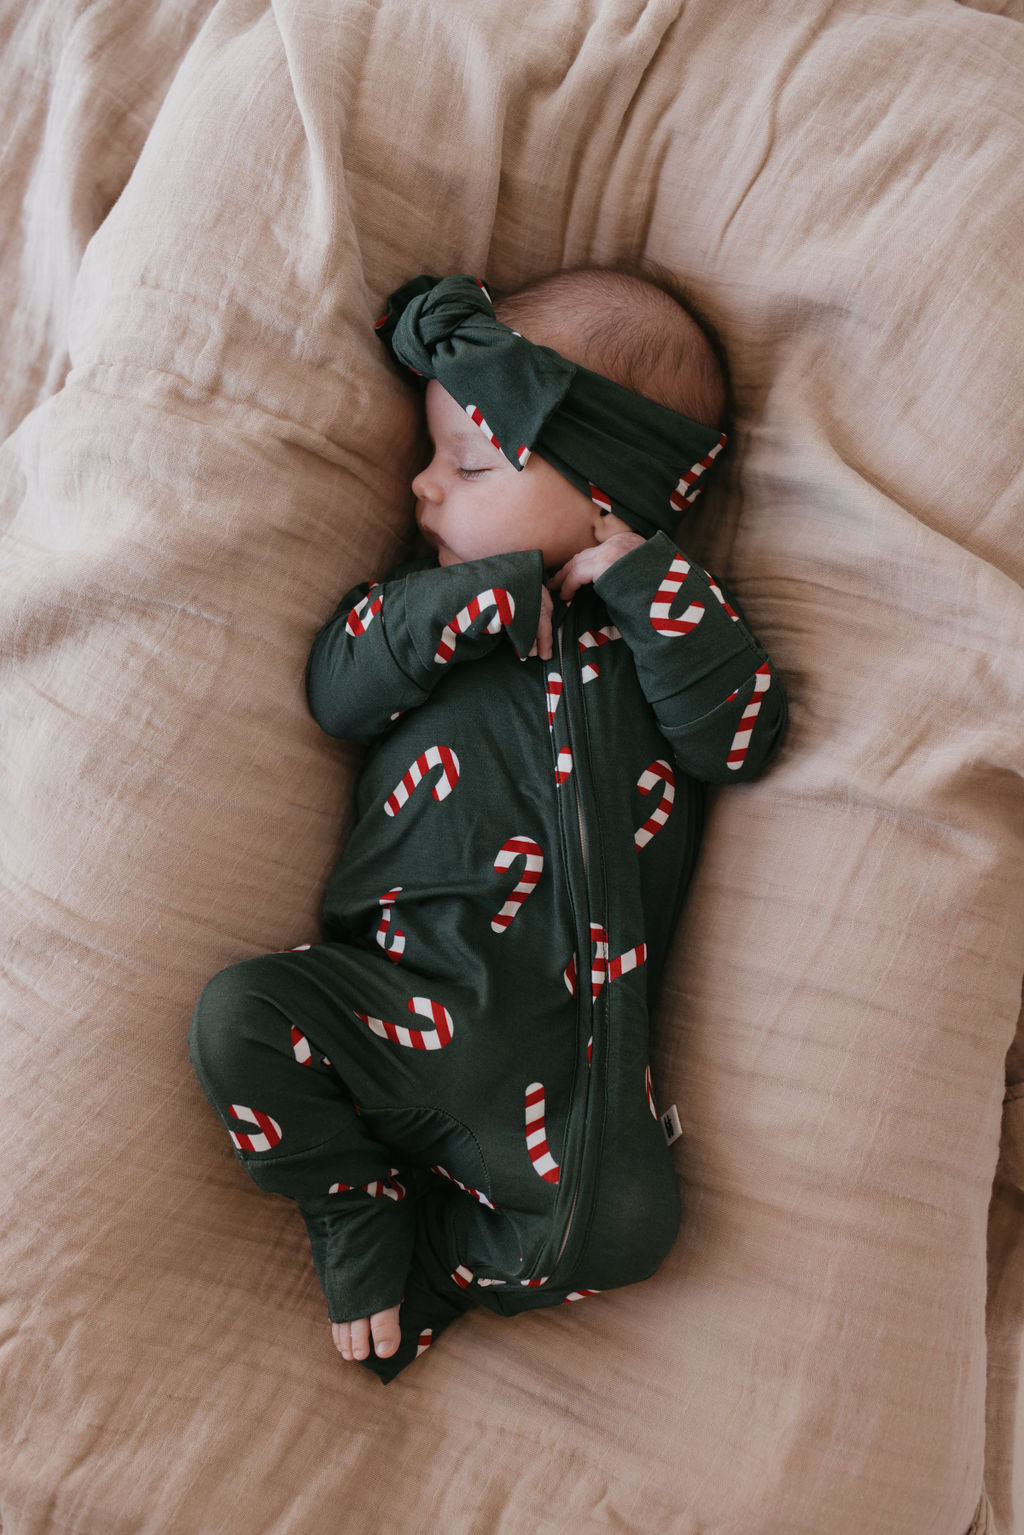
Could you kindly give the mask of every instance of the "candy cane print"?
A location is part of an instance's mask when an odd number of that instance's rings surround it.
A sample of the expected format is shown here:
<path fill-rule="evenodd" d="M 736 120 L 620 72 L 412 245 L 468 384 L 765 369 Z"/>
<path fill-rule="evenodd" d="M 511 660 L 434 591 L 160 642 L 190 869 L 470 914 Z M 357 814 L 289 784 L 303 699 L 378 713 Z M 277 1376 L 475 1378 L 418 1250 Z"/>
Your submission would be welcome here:
<path fill-rule="evenodd" d="M 618 956 L 610 958 L 608 935 L 604 927 L 596 923 L 590 923 L 590 929 L 593 952 L 591 972 L 591 990 L 592 1000 L 597 997 L 606 980 L 611 981 L 641 966 L 647 961 L 646 943 L 639 944 Z M 572 996 L 576 996 L 577 962 L 575 953 L 562 976 Z"/>
<path fill-rule="evenodd" d="M 591 940 L 594 951 L 591 972 L 591 982 L 592 998 L 596 998 L 605 978 L 605 971 L 608 949 L 606 932 L 600 924 L 590 923 Z M 563 979 L 571 996 L 576 997 L 578 969 L 577 956 L 574 952 L 563 973 Z"/>
<path fill-rule="evenodd" d="M 646 962 L 647 955 L 646 944 L 642 943 L 635 946 L 619 956 L 609 959 L 607 965 L 607 980 L 613 981 L 622 975 L 640 967 Z"/>
<path fill-rule="evenodd" d="M 573 762 L 571 751 L 564 747 L 559 749 L 555 769 L 555 777 L 556 785 L 560 786 L 566 782 L 572 772 Z"/>
<path fill-rule="evenodd" d="M 585 1289 L 571 1292 L 564 1297 L 563 1303 L 569 1303 L 577 1301 L 602 1292 L 596 1289 Z"/>
<path fill-rule="evenodd" d="M 458 781 L 460 770 L 458 759 L 454 751 L 443 745 L 435 745 L 420 753 L 386 801 L 385 810 L 389 816 L 395 816 L 408 800 L 411 793 L 430 769 L 438 766 L 442 767 L 442 775 L 431 791 L 433 798 L 438 801 L 444 800 Z"/>
<path fill-rule="evenodd" d="M 512 623 L 515 612 L 515 604 L 512 596 L 505 588 L 491 588 L 478 593 L 462 608 L 444 629 L 433 659 L 436 664 L 443 665 L 449 661 L 454 653 L 454 642 L 457 635 L 466 631 L 471 623 L 477 619 L 485 608 L 493 606 L 495 611 L 486 624 L 484 633 L 493 634 Z"/>
<path fill-rule="evenodd" d="M 522 1287 L 540 1287 L 547 1283 L 548 1276 L 542 1276 L 538 1278 L 519 1281 Z"/>
<path fill-rule="evenodd" d="M 607 930 L 599 924 L 591 923 L 590 930 L 593 954 L 591 972 L 591 989 L 592 999 L 596 999 L 606 979 L 608 954 L 609 950 Z"/>
<path fill-rule="evenodd" d="M 291 1025 L 290 1034 L 291 1044 L 296 1061 L 301 1064 L 312 1064 L 312 1052 L 308 1040 L 297 1027 Z"/>
<path fill-rule="evenodd" d="M 462 1289 L 467 1288 L 472 1281 L 474 1276 L 473 1272 L 465 1264 L 459 1264 L 456 1269 L 450 1276 L 453 1281 Z"/>
<path fill-rule="evenodd" d="M 770 686 L 771 678 L 769 662 L 765 662 L 755 672 L 753 693 L 740 718 L 739 724 L 727 757 L 727 769 L 738 770 L 745 761 L 756 719 L 760 710 L 764 695 Z M 727 702 L 737 696 L 735 691 Z"/>
<path fill-rule="evenodd" d="M 653 812 L 635 833 L 634 840 L 637 850 L 642 849 L 665 824 L 672 810 L 675 794 L 675 776 L 672 766 L 663 759 L 655 759 L 642 773 L 637 782 L 637 789 L 647 796 L 659 782 L 662 786 L 662 794 L 660 802 Z"/>
<path fill-rule="evenodd" d="M 417 1358 L 429 1347 L 433 1340 L 433 1329 L 428 1327 L 422 1330 L 418 1337 L 416 1353 Z"/>
<path fill-rule="evenodd" d="M 545 1097 L 543 1085 L 537 1081 L 525 1089 L 525 1125 L 526 1147 L 535 1171 L 547 1182 L 554 1184 L 559 1182 L 560 1168 L 551 1155 L 547 1144 L 545 1118 Z"/>
<path fill-rule="evenodd" d="M 394 902 L 403 887 L 394 887 L 378 898 L 382 913 L 375 936 L 378 943 L 391 960 L 398 963 L 404 950 L 405 944 L 405 935 L 403 931 L 396 928 L 389 941 L 389 928 Z"/>
<path fill-rule="evenodd" d="M 739 622 L 739 616 L 726 600 L 723 593 L 711 575 L 705 572 L 711 589 L 716 598 L 733 621 Z"/>
<path fill-rule="evenodd" d="M 645 1069 L 645 1090 L 648 1106 L 654 1118 L 658 1119 L 658 1114 L 655 1106 L 651 1074 L 649 1064 Z"/>
<path fill-rule="evenodd" d="M 232 1117 L 257 1128 L 261 1133 L 254 1135 L 229 1131 L 230 1138 L 238 1149 L 259 1153 L 271 1150 L 282 1141 L 283 1135 L 280 1125 L 268 1115 L 258 1110 L 234 1104 L 229 1106 L 229 1113 Z"/>
<path fill-rule="evenodd" d="M 375 585 L 351 610 L 346 618 L 345 629 L 350 636 L 357 637 L 365 633 L 372 623 L 374 618 L 381 610 L 383 599 L 382 587 Z"/>
<path fill-rule="evenodd" d="M 421 1050 L 443 1049 L 452 1039 L 454 1028 L 450 1013 L 438 1002 L 422 997 L 412 997 L 407 1004 L 410 1011 L 433 1020 L 435 1028 L 427 1030 L 412 1029 L 372 1017 L 355 1010 L 356 1016 L 378 1036 L 410 1048 Z"/>
<path fill-rule="evenodd" d="M 501 451 L 500 443 L 489 427 L 480 410 L 475 404 L 468 404 L 464 407 L 468 416 L 480 429 L 488 441 L 496 450 Z"/>
<path fill-rule="evenodd" d="M 589 630 L 579 637 L 578 646 L 581 655 L 589 648 L 594 648 L 623 637 L 617 627 L 610 624 L 595 631 Z M 595 679 L 599 674 L 599 668 L 595 662 L 585 662 L 582 667 L 582 683 L 587 683 Z"/>
<path fill-rule="evenodd" d="M 546 685 L 546 696 L 547 718 L 549 730 L 553 729 L 554 718 L 563 692 L 563 679 L 560 673 L 553 671 L 548 673 Z"/>
<path fill-rule="evenodd" d="M 588 482 L 590 498 L 593 502 L 603 514 L 607 514 L 611 512 L 611 501 L 607 494 L 591 482 Z"/>
<path fill-rule="evenodd" d="M 671 616 L 672 604 L 689 572 L 690 566 L 681 553 L 676 552 L 650 606 L 650 621 L 653 628 L 660 633 L 683 635 L 690 633 L 700 621 L 705 611 L 703 603 L 692 601 L 681 617 L 675 618 Z"/>
<path fill-rule="evenodd" d="M 518 857 L 525 858 L 525 872 L 499 912 L 491 921 L 491 930 L 500 934 L 508 928 L 521 907 L 540 879 L 544 863 L 543 852 L 535 840 L 525 836 L 512 836 L 504 842 L 494 861 L 494 870 L 501 871 L 508 870 Z"/>
<path fill-rule="evenodd" d="M 493 1210 L 497 1208 L 485 1195 L 461 1182 L 439 1165 L 433 1165 L 430 1170 L 448 1180 L 483 1205 Z"/>
<path fill-rule="evenodd" d="M 705 457 L 695 463 L 681 478 L 669 497 L 670 507 L 676 511 L 683 511 L 687 505 L 691 505 L 702 489 L 702 485 L 697 483 L 714 461 L 725 445 L 727 438 L 723 432 L 716 444 Z"/>
<path fill-rule="evenodd" d="M 331 1185 L 328 1192 L 334 1194 L 350 1191 L 357 1187 L 373 1197 L 385 1197 L 398 1202 L 405 1198 L 407 1190 L 397 1176 L 399 1168 L 390 1168 L 386 1178 L 374 1180 L 360 1186 L 353 1186 L 338 1182 Z"/>

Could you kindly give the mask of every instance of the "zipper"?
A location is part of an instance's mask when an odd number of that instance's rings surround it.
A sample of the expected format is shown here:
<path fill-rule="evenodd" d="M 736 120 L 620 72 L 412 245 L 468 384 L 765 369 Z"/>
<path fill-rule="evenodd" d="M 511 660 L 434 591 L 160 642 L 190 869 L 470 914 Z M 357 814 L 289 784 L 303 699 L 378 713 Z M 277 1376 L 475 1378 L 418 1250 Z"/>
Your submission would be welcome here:
<path fill-rule="evenodd" d="M 579 790 L 576 763 L 574 754 L 571 775 L 577 813 L 579 837 L 584 868 L 584 872 L 588 872 L 588 850 L 581 798 Z M 564 621 L 557 631 L 559 668 L 564 681 L 563 639 Z"/>
<path fill-rule="evenodd" d="M 581 852 L 585 876 L 588 871 L 588 852 L 586 832 L 578 783 L 578 767 L 575 747 L 568 724 L 568 716 L 566 713 L 566 736 L 573 752 L 571 773 L 576 809 Z M 572 1228 L 582 1180 L 582 1159 L 568 1215 L 560 1246 L 551 1267 L 556 1267 L 564 1254 Z M 577 985 L 590 1000 L 591 1024 L 593 1015 L 590 949 L 588 945 L 585 955 L 581 953 L 577 966 Z M 563 645 L 564 621 L 556 629 L 557 638 L 559 669 L 563 679 L 563 694 L 565 689 L 565 671 Z"/>

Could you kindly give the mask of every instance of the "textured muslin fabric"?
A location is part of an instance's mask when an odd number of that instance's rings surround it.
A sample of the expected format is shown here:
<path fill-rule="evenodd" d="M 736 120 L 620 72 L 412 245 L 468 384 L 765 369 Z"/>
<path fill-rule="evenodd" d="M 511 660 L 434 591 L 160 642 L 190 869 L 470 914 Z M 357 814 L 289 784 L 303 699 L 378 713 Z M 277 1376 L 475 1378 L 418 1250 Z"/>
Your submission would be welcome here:
<path fill-rule="evenodd" d="M 514 7 L 359 0 L 13 6 L 3 5 L 5 441 L 0 457 L 0 799 L 3 857 L 0 1509 L 6 1535 L 384 1532 L 520 1535 L 611 1530 L 670 1535 L 1015 1535 L 1022 1506 L 1020 1068 L 1022 928 L 1021 269 L 1021 18 L 1018 6 L 816 0 L 758 8 L 712 0 L 529 0 Z M 323 741 L 301 696 L 305 655 L 341 589 L 407 554 L 413 473 L 425 448 L 409 393 L 371 335 L 384 296 L 417 271 L 476 271 L 502 291 L 558 266 L 645 256 L 666 266 L 712 317 L 730 358 L 737 413 L 720 474 L 679 530 L 681 546 L 729 582 L 788 685 L 790 733 L 770 776 L 713 798 L 700 861 L 664 980 L 652 1066 L 684 1129 L 674 1148 L 684 1215 L 676 1248 L 646 1285 L 511 1322 L 476 1313 L 387 1393 L 334 1353 L 295 1211 L 248 1187 L 191 1077 L 184 1042 L 194 996 L 221 964 L 314 940 L 322 887 L 348 834 L 358 749 Z"/>

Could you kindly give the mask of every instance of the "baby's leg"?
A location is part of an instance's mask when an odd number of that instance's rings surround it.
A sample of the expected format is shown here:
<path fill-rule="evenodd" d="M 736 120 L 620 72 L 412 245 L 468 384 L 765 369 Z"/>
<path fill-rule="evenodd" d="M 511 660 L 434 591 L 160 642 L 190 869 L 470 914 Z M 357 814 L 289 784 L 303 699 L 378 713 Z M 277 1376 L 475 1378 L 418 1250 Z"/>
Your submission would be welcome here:
<path fill-rule="evenodd" d="M 371 1082 L 351 1083 L 343 1054 L 351 1011 L 337 991 L 338 956 L 313 949 L 303 952 L 265 955 L 222 970 L 204 989 L 195 1012 L 190 1039 L 191 1058 L 204 1091 L 223 1122 L 246 1169 L 262 1189 L 294 1198 L 303 1214 L 338 1343 L 349 1341 L 351 1357 L 366 1358 L 371 1335 L 384 1358 L 399 1346 L 398 1313 L 409 1270 L 415 1234 L 415 1191 L 389 1150 L 370 1134 L 354 1106 L 351 1089 L 365 1092 Z"/>

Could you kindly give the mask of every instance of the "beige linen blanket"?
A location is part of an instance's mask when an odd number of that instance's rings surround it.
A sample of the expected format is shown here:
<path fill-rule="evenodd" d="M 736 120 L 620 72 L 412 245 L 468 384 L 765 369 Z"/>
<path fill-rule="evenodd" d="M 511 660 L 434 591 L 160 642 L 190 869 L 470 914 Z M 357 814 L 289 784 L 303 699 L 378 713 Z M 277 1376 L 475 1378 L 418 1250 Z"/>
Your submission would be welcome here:
<path fill-rule="evenodd" d="M 1019 1360 L 1024 1311 L 1024 1048 L 1015 1048 L 1023 951 L 1021 480 L 1024 31 L 1019 10 L 938 0 L 435 0 L 3 0 L 0 291 L 5 332 L 0 463 L 3 1217 L 0 1269 L 0 1522 L 5 1535 L 384 1535 L 623 1535 L 1014 1535 L 1024 1527 L 1024 1438 Z M 411 398 L 371 334 L 382 295 L 415 272 L 473 271 L 501 289 L 556 266 L 643 256 L 673 272 L 719 326 L 732 363 L 737 423 L 721 478 L 679 533 L 686 549 L 730 582 L 787 681 L 792 719 L 783 755 L 763 781 L 718 793 L 657 1017 L 655 1092 L 679 1111 L 684 1228 L 669 1261 L 644 1285 L 512 1321 L 475 1313 L 387 1389 L 334 1353 L 297 1213 L 249 1185 L 190 1074 L 184 1040 L 196 993 L 228 961 L 316 939 L 319 895 L 348 827 L 358 752 L 324 738 L 306 713 L 301 676 L 310 640 L 345 588 L 400 557 L 412 523 L 408 483 L 422 449 Z"/>

